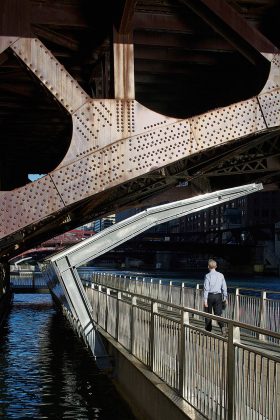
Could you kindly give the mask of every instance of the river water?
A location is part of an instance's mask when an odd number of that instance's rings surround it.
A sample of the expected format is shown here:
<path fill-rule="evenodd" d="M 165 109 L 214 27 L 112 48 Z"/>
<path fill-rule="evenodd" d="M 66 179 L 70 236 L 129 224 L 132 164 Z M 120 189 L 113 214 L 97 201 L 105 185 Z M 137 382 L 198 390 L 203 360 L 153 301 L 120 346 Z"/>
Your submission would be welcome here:
<path fill-rule="evenodd" d="M 12 309 L 3 328 L 0 332 L 0 419 L 6 420 L 15 419 L 20 420 L 31 419 L 54 419 L 91 420 L 95 419 L 130 420 L 134 419 L 126 404 L 121 399 L 109 378 L 98 370 L 91 355 L 74 333 L 61 313 L 57 311 L 53 305 L 50 295 L 36 294 L 15 294 Z"/>

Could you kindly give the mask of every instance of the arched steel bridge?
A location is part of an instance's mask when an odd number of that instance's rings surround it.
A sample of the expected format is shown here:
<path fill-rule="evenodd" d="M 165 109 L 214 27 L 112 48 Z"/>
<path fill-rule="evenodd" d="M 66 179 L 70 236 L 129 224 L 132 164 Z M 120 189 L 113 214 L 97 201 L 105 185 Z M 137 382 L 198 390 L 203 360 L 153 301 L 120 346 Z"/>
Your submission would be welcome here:
<path fill-rule="evenodd" d="M 19 102 L 10 106 L 7 98 L 1 102 L 1 118 L 4 138 L 1 148 L 6 159 L 1 174 L 0 211 L 0 246 L 2 258 L 7 258 L 47 238 L 98 217 L 131 206 L 191 196 L 195 194 L 254 181 L 261 181 L 266 185 L 278 188 L 279 175 L 280 87 L 280 57 L 278 48 L 255 25 L 251 25 L 252 14 L 241 1 L 235 6 L 226 1 L 198 0 L 161 3 L 127 0 L 117 7 L 109 2 L 107 11 L 96 6 L 94 23 L 87 19 L 80 1 L 60 2 L 54 7 L 49 1 L 5 1 L 1 5 L 2 23 L 0 45 L 4 91 L 15 91 L 21 98 Z M 183 71 L 190 95 L 184 89 L 184 83 L 175 84 L 179 66 L 174 66 L 173 83 L 177 90 L 180 105 L 168 116 L 163 113 L 166 94 L 160 87 L 159 92 L 150 90 L 151 84 L 145 84 L 145 94 L 141 95 L 141 67 L 150 53 L 150 60 L 163 60 L 164 51 L 169 65 L 184 56 L 187 64 Z M 91 76 L 95 87 L 94 91 L 82 78 L 82 71 L 75 77 L 75 65 L 66 64 L 67 60 L 75 62 L 75 51 L 87 48 L 92 32 L 97 37 L 91 44 L 91 60 L 95 57 Z M 30 113 L 38 127 L 29 132 L 22 128 L 21 110 L 29 109 L 29 98 L 38 98 L 38 111 L 35 104 Z M 208 75 L 211 88 L 205 97 L 199 87 L 191 89 L 188 79 L 194 80 L 196 68 L 190 65 L 194 62 L 199 65 L 198 84 Z M 237 81 L 242 87 L 233 89 L 232 80 L 218 67 L 224 59 L 228 71 L 236 58 Z M 35 93 L 23 80 L 21 89 L 11 74 L 20 68 L 37 87 Z M 210 77 L 210 68 L 223 76 L 215 99 L 215 89 Z M 163 50 L 151 40 L 151 33 L 168 34 L 162 41 Z M 265 1 L 257 23 L 275 4 L 271 1 Z M 33 182 L 27 182 L 27 174 L 36 172 L 46 175 Z M 212 48 L 220 52 L 218 61 L 209 68 Z M 110 67 L 102 66 L 102 60 L 110 50 Z M 182 88 L 186 106 L 184 110 L 178 86 Z M 105 30 L 97 20 L 98 15 L 105 19 Z M 114 29 L 109 39 L 104 33 L 109 27 Z M 210 60 L 202 78 L 201 68 L 206 65 L 206 58 Z M 7 151 L 12 148 L 14 152 L 15 161 Z M 75 44 L 75 35 L 84 31 Z M 98 74 L 98 59 L 103 70 Z M 176 38 L 170 48 L 171 34 Z M 184 187 L 176 188 L 180 182 L 184 180 Z M 258 1 L 250 3 L 256 10 Z M 210 33 L 217 36 L 210 42 Z M 44 106 L 48 117 L 44 121 Z M 107 89 L 97 89 L 106 84 Z M 189 57 L 194 49 L 195 57 Z M 35 149 L 36 157 L 30 157 Z M 204 51 L 202 59 L 197 56 Z M 33 127 L 30 118 L 28 124 Z"/>

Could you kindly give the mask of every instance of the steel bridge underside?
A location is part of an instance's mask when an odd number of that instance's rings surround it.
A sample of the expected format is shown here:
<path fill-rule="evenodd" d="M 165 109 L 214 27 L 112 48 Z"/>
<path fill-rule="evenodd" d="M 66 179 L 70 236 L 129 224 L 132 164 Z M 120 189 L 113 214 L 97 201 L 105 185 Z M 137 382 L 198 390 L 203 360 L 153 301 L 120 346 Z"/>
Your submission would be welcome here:
<path fill-rule="evenodd" d="M 278 188 L 279 177 L 280 83 L 280 56 L 277 49 L 255 33 L 246 42 L 251 40 L 254 51 L 270 64 L 270 72 L 264 87 L 251 98 L 184 119 L 166 116 L 150 110 L 135 99 L 134 72 L 134 44 L 130 41 L 124 42 L 124 28 L 120 27 L 120 32 L 113 43 L 114 57 L 114 99 L 93 99 L 78 83 L 39 38 L 32 36 L 0 36 L 0 53 L 12 53 L 29 72 L 41 87 L 43 92 L 53 98 L 67 113 L 72 125 L 72 136 L 68 150 L 56 168 L 40 179 L 9 191 L 0 191 L 0 256 L 4 258 L 10 257 L 52 236 L 102 216 L 130 207 L 148 206 L 160 202 L 186 198 L 197 194 L 260 180 L 268 187 Z M 246 34 L 240 33 L 241 37 L 245 39 Z"/>

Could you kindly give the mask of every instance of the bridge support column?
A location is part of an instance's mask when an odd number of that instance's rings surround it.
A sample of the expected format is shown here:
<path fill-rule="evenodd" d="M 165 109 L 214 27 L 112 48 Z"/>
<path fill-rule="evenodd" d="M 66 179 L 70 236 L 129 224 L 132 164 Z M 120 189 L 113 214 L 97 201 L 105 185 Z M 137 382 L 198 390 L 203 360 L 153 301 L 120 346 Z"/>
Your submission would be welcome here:
<path fill-rule="evenodd" d="M 13 296 L 12 292 L 10 289 L 10 266 L 8 262 L 9 261 L 2 261 L 0 264 L 0 328 L 5 320 L 10 308 L 10 304 L 12 300 L 12 296 Z"/>
<path fill-rule="evenodd" d="M 8 261 L 5 261 L 0 263 L 0 297 L 6 293 L 10 288 L 10 267 Z"/>
<path fill-rule="evenodd" d="M 134 66 L 134 46 L 131 40 L 131 35 L 129 34 L 127 35 L 121 34 L 114 30 L 114 43 L 113 47 L 114 61 L 114 95 L 116 99 L 122 99 L 133 100 L 135 97 Z"/>

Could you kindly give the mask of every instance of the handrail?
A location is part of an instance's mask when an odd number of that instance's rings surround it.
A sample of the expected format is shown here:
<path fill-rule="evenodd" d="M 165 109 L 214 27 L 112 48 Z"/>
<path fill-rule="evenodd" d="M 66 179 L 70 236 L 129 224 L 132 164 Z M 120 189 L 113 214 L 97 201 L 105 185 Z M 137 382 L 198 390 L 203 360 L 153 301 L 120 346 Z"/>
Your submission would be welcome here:
<path fill-rule="evenodd" d="M 48 287 L 47 282 L 45 277 L 41 271 L 31 271 L 27 272 L 27 271 L 23 272 L 21 271 L 17 273 L 13 272 L 10 273 L 10 281 L 11 287 L 13 290 L 22 289 L 20 290 L 27 289 L 48 289 Z"/>
<path fill-rule="evenodd" d="M 174 303 L 183 306 L 187 303 L 187 307 L 199 310 L 203 310 L 203 292 L 199 283 L 195 286 L 186 286 L 184 282 L 179 286 L 173 285 L 171 281 L 167 284 L 162 284 L 160 278 L 156 283 L 155 278 L 146 278 L 136 277 L 98 272 L 90 273 L 88 272 L 84 273 L 80 267 L 79 272 L 81 279 L 88 281 L 93 281 L 108 287 L 115 287 L 131 293 L 139 293 L 143 296 L 156 298 L 170 303 Z M 268 291 L 260 290 L 262 295 L 258 296 L 243 294 L 242 290 L 247 290 L 247 288 L 241 288 L 237 287 L 233 293 L 228 293 L 228 304 L 223 316 L 227 318 L 257 327 L 262 327 L 266 330 L 278 332 L 280 328 L 280 293 L 272 291 L 273 296 L 277 296 L 272 299 L 267 297 Z M 280 344 L 280 340 L 270 337 L 269 340 Z M 264 341 L 267 339 L 265 335 L 260 334 L 259 339 Z M 251 331 L 255 334 L 257 332 Z"/>
<path fill-rule="evenodd" d="M 131 296 L 131 298 L 136 298 L 143 299 L 143 297 L 148 300 L 148 298 L 151 302 L 155 302 L 160 305 L 164 305 L 174 309 L 183 310 L 188 312 L 194 315 L 197 315 L 203 317 L 211 318 L 212 320 L 225 322 L 234 326 L 244 329 L 249 329 L 260 334 L 269 335 L 276 338 L 280 339 L 280 333 L 269 331 L 265 329 L 245 323 L 234 320 L 224 317 L 211 314 L 192 308 L 185 306 L 178 305 L 171 303 L 169 303 L 163 300 L 150 298 L 133 292 L 129 292 L 125 291 L 125 293 Z M 111 287 L 106 287 L 106 289 L 112 290 L 116 292 L 123 292 L 123 290 Z M 84 281 L 84 285 L 88 288 L 88 284 Z M 98 283 L 92 283 L 92 284 L 98 286 Z M 102 292 L 102 289 L 99 290 Z"/>
<path fill-rule="evenodd" d="M 256 349 L 254 343 L 242 343 L 243 338 L 240 334 L 240 330 L 250 330 L 259 335 L 268 335 L 280 341 L 280 333 L 275 332 L 234 320 L 214 315 L 195 309 L 111 287 L 107 287 L 95 282 L 83 281 L 85 290 L 92 307 L 92 317 L 97 326 L 98 331 L 108 333 L 129 352 L 141 361 L 199 411 L 209 419 L 264 418 L 278 420 L 280 412 L 280 398 L 278 386 L 280 379 L 280 349 L 274 345 L 274 353 L 278 351 L 279 356 L 271 353 L 268 348 Z M 197 324 L 197 318 L 203 321 L 206 318 L 224 322 L 228 327 L 228 337 L 206 331 L 201 324 Z M 268 412 L 273 414 L 268 417 Z"/>

